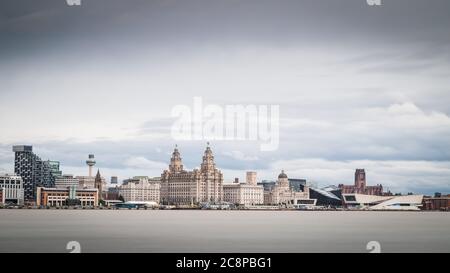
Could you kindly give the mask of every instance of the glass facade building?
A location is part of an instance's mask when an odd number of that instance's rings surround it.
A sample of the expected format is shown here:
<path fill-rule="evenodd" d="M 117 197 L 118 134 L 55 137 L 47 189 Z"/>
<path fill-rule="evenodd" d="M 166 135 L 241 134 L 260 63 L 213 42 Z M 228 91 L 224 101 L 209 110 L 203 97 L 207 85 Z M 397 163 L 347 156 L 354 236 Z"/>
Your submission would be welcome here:
<path fill-rule="evenodd" d="M 21 145 L 17 146 L 13 146 L 13 151 L 15 154 L 15 163 L 14 170 L 17 175 L 22 177 L 24 190 L 24 197 L 25 201 L 32 202 L 36 201 L 36 193 L 37 187 L 54 187 L 55 179 L 56 175 L 60 175 L 59 166 L 59 162 L 53 161 L 43 161 L 40 157 L 33 153 L 32 146 Z"/>

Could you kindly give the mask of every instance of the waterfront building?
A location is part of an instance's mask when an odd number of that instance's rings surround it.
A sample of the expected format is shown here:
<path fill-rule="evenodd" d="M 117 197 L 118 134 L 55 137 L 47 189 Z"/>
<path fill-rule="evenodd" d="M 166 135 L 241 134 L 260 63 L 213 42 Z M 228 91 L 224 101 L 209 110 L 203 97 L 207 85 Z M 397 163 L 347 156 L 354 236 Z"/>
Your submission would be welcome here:
<path fill-rule="evenodd" d="M 289 183 L 288 176 L 282 171 L 279 175 L 276 185 L 268 191 L 264 191 L 264 204 L 269 205 L 282 205 L 288 207 L 309 206 L 313 206 L 317 203 L 315 199 L 310 199 L 308 186 L 305 186 L 304 191 L 299 192 L 295 191 L 290 188 Z"/>
<path fill-rule="evenodd" d="M 233 183 L 223 184 L 223 201 L 231 203 L 238 205 L 248 206 L 255 205 L 262 205 L 264 202 L 264 190 L 263 186 L 257 185 L 256 180 L 256 172 L 247 172 L 246 179 L 246 183 L 241 183 L 237 180 Z"/>
<path fill-rule="evenodd" d="M 92 173 L 93 167 L 94 167 L 96 163 L 95 156 L 93 154 L 89 154 L 88 157 L 87 161 L 86 159 L 86 163 L 88 166 L 88 176 L 91 177 L 93 176 L 93 171 Z"/>
<path fill-rule="evenodd" d="M 374 186 L 367 186 L 366 181 L 366 174 L 364 169 L 356 169 L 355 174 L 355 176 L 354 185 L 349 185 L 339 184 L 338 186 L 341 190 L 343 194 L 352 193 L 364 194 L 369 195 L 380 195 L 378 196 L 384 195 L 383 192 L 383 188 L 381 184 Z"/>
<path fill-rule="evenodd" d="M 214 161 L 214 157 L 211 149 L 208 145 L 204 153 L 203 160 L 199 169 L 195 169 L 192 171 L 188 171 L 184 170 L 181 157 L 178 148 L 175 147 L 168 170 L 164 170 L 161 176 L 161 200 L 163 204 L 184 205 L 192 205 L 202 203 L 221 203 L 223 196 L 223 175 L 221 171 L 217 169 Z"/>
<path fill-rule="evenodd" d="M 332 207 L 341 207 L 342 205 L 342 197 L 341 190 L 335 186 L 329 186 L 327 187 L 321 188 L 309 187 L 309 190 L 310 198 L 315 199 L 317 200 L 316 204 L 317 206 Z"/>
<path fill-rule="evenodd" d="M 116 185 L 108 188 L 108 190 L 103 192 L 103 194 L 102 199 L 106 201 L 111 200 L 119 200 L 120 196 L 120 186 Z"/>
<path fill-rule="evenodd" d="M 36 191 L 37 187 L 54 187 L 55 178 L 53 174 L 59 173 L 59 163 L 57 164 L 53 161 L 44 161 L 32 151 L 32 146 L 20 145 L 16 146 L 13 146 L 13 151 L 15 155 L 14 171 L 17 175 L 22 177 L 24 190 L 24 200 L 28 202 L 34 202 L 36 199 Z"/>
<path fill-rule="evenodd" d="M 419 210 L 422 205 L 423 199 L 423 195 L 406 195 L 384 196 L 371 195 L 352 193 L 346 193 L 342 194 L 345 207 L 351 209 L 379 210 Z"/>
<path fill-rule="evenodd" d="M 20 205 L 24 204 L 24 192 L 23 181 L 21 177 L 16 175 L 4 174 L 0 174 L 0 188 L 2 192 L 0 199 L 0 203 L 4 204 L 8 203 L 12 203 Z"/>
<path fill-rule="evenodd" d="M 69 187 L 65 189 L 38 187 L 37 190 L 37 195 L 36 206 L 54 206 L 56 207 L 73 205 L 90 206 L 98 206 L 99 201 L 98 196 L 98 189 L 78 189 L 75 187 Z"/>
<path fill-rule="evenodd" d="M 119 195 L 122 196 L 125 202 L 132 202 L 137 201 L 144 202 L 148 202 L 152 201 L 158 203 L 160 202 L 160 190 L 161 188 L 160 177 L 154 178 L 150 178 L 146 176 L 137 176 L 132 178 L 124 180 L 123 184 L 119 188 Z"/>
<path fill-rule="evenodd" d="M 79 179 L 70 174 L 66 174 L 55 178 L 55 187 L 58 188 L 66 188 L 72 186 L 78 187 L 79 185 Z"/>

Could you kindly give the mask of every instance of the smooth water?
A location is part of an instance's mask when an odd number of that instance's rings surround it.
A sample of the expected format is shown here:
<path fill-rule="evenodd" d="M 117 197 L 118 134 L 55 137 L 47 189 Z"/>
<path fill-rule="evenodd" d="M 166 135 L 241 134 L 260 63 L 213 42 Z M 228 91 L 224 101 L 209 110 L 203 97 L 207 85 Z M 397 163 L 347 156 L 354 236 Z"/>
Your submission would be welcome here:
<path fill-rule="evenodd" d="M 450 252 L 450 213 L 440 212 L 356 212 L 342 211 L 338 212 L 318 211 L 251 211 L 137 210 L 10 210 L 2 209 L 0 213 L 0 252 L 69 252 L 65 247 L 70 240 L 80 242 L 82 252 L 369 252 L 366 248 L 368 242 L 375 241 L 380 242 L 381 252 Z"/>

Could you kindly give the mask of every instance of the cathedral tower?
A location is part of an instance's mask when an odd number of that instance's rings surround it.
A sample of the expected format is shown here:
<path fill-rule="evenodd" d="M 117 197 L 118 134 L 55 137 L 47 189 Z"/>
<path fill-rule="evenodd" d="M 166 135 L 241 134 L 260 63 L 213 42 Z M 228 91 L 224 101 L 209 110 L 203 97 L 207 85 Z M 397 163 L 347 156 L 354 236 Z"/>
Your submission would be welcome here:
<path fill-rule="evenodd" d="M 365 170 L 363 169 L 356 169 L 355 174 L 355 187 L 359 189 L 363 189 L 366 188 L 366 179 Z"/>

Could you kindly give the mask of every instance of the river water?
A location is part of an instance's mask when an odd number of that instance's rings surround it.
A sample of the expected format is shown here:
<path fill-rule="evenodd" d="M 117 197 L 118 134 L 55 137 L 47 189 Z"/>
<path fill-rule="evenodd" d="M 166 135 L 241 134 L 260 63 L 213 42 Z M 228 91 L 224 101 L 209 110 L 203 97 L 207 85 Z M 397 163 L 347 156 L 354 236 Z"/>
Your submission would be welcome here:
<path fill-rule="evenodd" d="M 302 211 L 243 211 L 147 210 L 10 210 L 2 209 L 0 213 L 0 252 L 69 252 L 65 247 L 70 240 L 79 242 L 82 252 L 369 252 L 366 248 L 368 242 L 375 241 L 379 243 L 382 252 L 450 252 L 450 213 L 440 212 L 396 212 Z"/>

